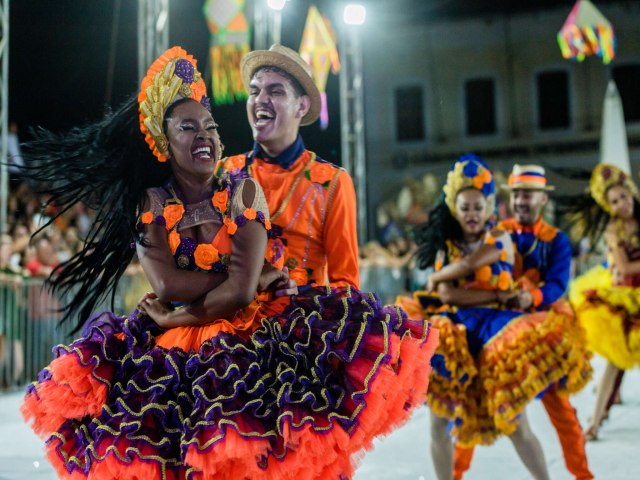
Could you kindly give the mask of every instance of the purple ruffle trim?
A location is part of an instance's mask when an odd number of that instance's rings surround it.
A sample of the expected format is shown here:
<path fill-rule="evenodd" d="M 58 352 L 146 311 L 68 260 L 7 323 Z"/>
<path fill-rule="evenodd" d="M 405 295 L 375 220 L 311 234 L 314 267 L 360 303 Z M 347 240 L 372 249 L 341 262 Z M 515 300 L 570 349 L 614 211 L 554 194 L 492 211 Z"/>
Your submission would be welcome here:
<path fill-rule="evenodd" d="M 114 374 L 108 386 L 107 403 L 97 418 L 68 419 L 57 432 L 64 440 L 59 448 L 71 449 L 80 463 L 67 462 L 68 471 L 80 470 L 86 474 L 108 446 L 125 443 L 127 447 L 164 460 L 164 468 L 185 474 L 184 460 L 190 447 L 200 445 L 201 439 L 215 438 L 230 425 L 240 422 L 251 427 L 253 436 L 266 438 L 271 446 L 257 462 L 264 463 L 264 455 L 284 456 L 288 447 L 284 438 L 277 434 L 284 418 L 290 419 L 293 428 L 303 428 L 308 425 L 320 434 L 338 424 L 347 431 L 357 428 L 359 411 L 366 403 L 368 388 L 361 392 L 364 379 L 352 379 L 346 373 L 348 364 L 359 358 L 372 367 L 367 381 L 375 379 L 380 369 L 391 361 L 389 351 L 379 350 L 391 334 L 402 336 L 409 334 L 426 342 L 427 332 L 425 322 L 409 322 L 400 308 L 384 307 L 376 296 L 353 289 L 332 289 L 319 287 L 295 297 L 281 314 L 262 320 L 262 325 L 248 340 L 230 333 L 222 333 L 204 342 L 197 352 L 155 347 L 155 337 L 163 331 L 151 320 L 135 311 L 126 319 L 107 312 L 97 315 L 87 321 L 82 338 L 73 343 L 70 348 L 90 351 L 98 363 L 107 362 L 113 366 Z M 221 436 L 204 449 L 208 451 L 225 438 Z M 56 354 L 66 354 L 68 347 L 58 347 Z M 50 381 L 44 372 L 39 382 Z"/>

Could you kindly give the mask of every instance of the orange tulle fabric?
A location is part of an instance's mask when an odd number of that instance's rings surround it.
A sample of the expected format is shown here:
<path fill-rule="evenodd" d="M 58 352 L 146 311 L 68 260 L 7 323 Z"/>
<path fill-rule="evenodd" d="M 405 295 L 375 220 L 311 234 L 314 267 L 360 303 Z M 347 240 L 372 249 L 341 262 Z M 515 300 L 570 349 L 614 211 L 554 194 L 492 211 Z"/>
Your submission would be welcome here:
<path fill-rule="evenodd" d="M 222 332 L 234 333 L 244 338 L 249 338 L 252 333 L 260 326 L 260 319 L 265 316 L 261 309 L 261 304 L 256 300 L 248 306 L 240 311 L 231 319 L 219 319 L 207 325 L 201 326 L 178 327 L 168 330 L 156 338 L 156 345 L 168 349 L 177 347 L 185 351 L 195 350 L 196 352 L 204 342 L 214 337 Z"/>
<path fill-rule="evenodd" d="M 37 387 L 36 393 L 27 395 L 24 402 L 21 406 L 21 411 L 24 418 L 33 423 L 32 428 L 38 435 L 47 436 L 52 432 L 57 430 L 65 420 L 72 418 L 81 418 L 87 415 L 95 416 L 99 413 L 106 399 L 107 391 L 107 385 L 97 380 L 93 374 L 95 368 L 91 364 L 83 365 L 80 360 L 80 353 L 71 352 L 53 360 L 49 366 L 53 381 L 40 383 Z M 103 370 L 101 374 L 108 378 L 111 375 Z"/>
<path fill-rule="evenodd" d="M 199 449 L 194 444 L 189 448 L 185 463 L 209 473 L 202 479 L 233 480 L 248 478 L 255 480 L 308 480 L 352 476 L 357 463 L 364 451 L 372 448 L 373 439 L 386 435 L 408 420 L 414 408 L 423 403 L 429 384 L 430 368 L 416 368 L 434 353 L 438 341 L 438 332 L 432 328 L 428 341 L 421 345 L 413 339 L 392 337 L 390 354 L 394 360 L 391 365 L 382 366 L 372 383 L 366 397 L 366 406 L 359 418 L 358 427 L 354 432 L 346 432 L 337 422 L 322 436 L 308 424 L 297 428 L 290 417 L 285 418 L 280 429 L 287 441 L 287 452 L 283 459 L 269 456 L 266 470 L 258 467 L 252 462 L 246 462 L 246 458 L 256 458 L 268 445 L 266 441 L 259 439 L 249 441 L 229 426 L 226 430 L 224 441 L 214 447 L 213 452 Z M 357 388 L 364 388 L 366 377 L 373 369 L 370 361 L 360 358 L 347 366 L 346 373 Z"/>
<path fill-rule="evenodd" d="M 64 464 L 67 459 L 61 452 L 66 451 L 61 439 L 57 437 L 53 437 L 47 444 L 46 451 L 49 460 L 61 480 L 85 480 L 89 479 L 102 480 L 149 480 L 153 479 L 172 480 L 186 480 L 187 476 L 186 472 L 177 473 L 164 469 L 159 463 L 146 461 L 126 450 L 126 442 L 122 441 L 118 444 L 110 446 L 107 450 L 94 452 L 100 461 L 93 463 L 89 478 L 79 469 L 74 469 L 71 473 Z M 204 478 L 196 475 L 191 477 L 194 480 Z"/>

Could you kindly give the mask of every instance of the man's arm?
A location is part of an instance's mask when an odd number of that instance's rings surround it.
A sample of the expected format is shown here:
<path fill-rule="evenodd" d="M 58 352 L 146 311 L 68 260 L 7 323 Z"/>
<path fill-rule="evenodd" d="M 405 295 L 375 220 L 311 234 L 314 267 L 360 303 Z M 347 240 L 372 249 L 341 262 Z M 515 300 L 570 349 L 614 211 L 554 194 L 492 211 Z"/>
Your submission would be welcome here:
<path fill-rule="evenodd" d="M 567 289 L 569 280 L 572 254 L 570 242 L 565 234 L 559 231 L 557 235 L 552 242 L 547 263 L 547 270 L 537 291 L 532 292 L 533 296 L 533 306 L 537 308 L 540 304 L 545 306 L 550 305 L 562 297 Z"/>
<path fill-rule="evenodd" d="M 350 285 L 359 289 L 358 251 L 358 244 L 356 224 L 356 196 L 352 179 L 346 171 L 341 170 L 338 174 L 334 190 L 330 192 L 329 206 L 324 227 L 323 235 L 324 248 L 327 256 L 329 283 L 333 286 L 343 286 Z"/>

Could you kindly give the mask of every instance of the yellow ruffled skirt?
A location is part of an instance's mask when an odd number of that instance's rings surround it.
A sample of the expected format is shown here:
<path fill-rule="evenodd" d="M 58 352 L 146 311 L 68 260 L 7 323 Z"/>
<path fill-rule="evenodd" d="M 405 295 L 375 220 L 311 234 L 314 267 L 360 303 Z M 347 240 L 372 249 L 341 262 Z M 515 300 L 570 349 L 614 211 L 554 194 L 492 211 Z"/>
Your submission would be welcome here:
<path fill-rule="evenodd" d="M 620 369 L 630 369 L 640 365 L 640 287 L 614 286 L 611 271 L 601 266 L 596 266 L 571 283 L 569 297 L 573 308 L 580 323 L 586 332 L 587 344 L 590 350 L 600 355 Z"/>
<path fill-rule="evenodd" d="M 593 375 L 583 330 L 575 319 L 567 302 L 559 301 L 548 311 L 528 314 L 487 308 L 462 309 L 455 313 L 441 312 L 434 314 L 432 305 L 425 308 L 425 302 L 419 292 L 415 299 L 403 297 L 396 300 L 411 316 L 420 311 L 439 332 L 440 342 L 432 359 L 432 372 L 426 401 L 434 413 L 451 421 L 451 433 L 461 446 L 486 445 L 493 443 L 499 436 L 513 434 L 518 424 L 518 418 L 529 402 L 555 384 L 559 393 L 569 395 L 582 389 Z"/>

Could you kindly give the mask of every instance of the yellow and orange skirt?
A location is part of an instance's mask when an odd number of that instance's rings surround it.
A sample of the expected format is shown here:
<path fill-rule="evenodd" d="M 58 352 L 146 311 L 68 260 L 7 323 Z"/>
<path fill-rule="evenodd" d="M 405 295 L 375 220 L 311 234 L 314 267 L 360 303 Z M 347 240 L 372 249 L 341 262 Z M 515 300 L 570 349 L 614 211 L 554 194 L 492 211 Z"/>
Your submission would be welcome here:
<path fill-rule="evenodd" d="M 614 286 L 611 271 L 601 266 L 597 266 L 574 280 L 570 286 L 569 298 L 579 321 L 586 332 L 587 343 L 590 350 L 600 355 L 620 369 L 629 369 L 640 366 L 640 287 Z"/>

